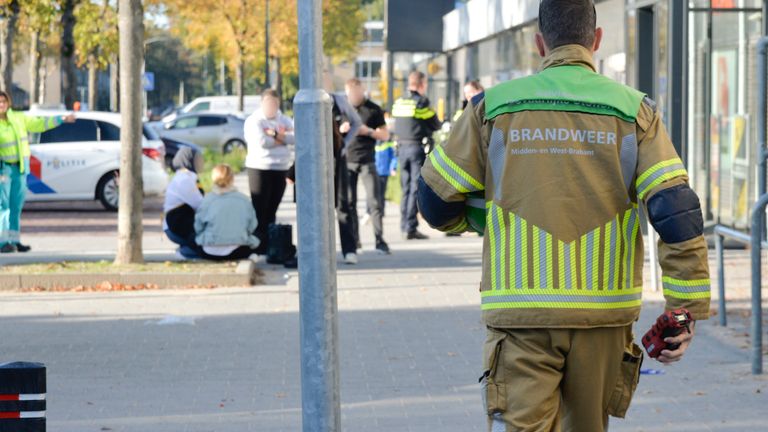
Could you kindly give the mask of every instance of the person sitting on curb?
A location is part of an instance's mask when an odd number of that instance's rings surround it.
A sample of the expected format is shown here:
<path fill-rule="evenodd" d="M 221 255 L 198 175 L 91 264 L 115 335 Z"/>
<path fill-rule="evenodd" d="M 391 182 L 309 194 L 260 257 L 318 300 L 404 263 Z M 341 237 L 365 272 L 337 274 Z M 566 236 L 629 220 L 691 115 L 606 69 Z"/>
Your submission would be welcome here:
<path fill-rule="evenodd" d="M 221 164 L 214 167 L 211 174 L 214 185 L 212 193 L 206 195 L 196 212 L 194 226 L 198 248 L 198 252 L 201 258 L 218 261 L 223 261 L 247 259 L 254 254 L 260 243 L 259 239 L 253 234 L 258 226 L 256 214 L 249 198 L 234 188 L 234 174 L 232 168 L 226 164 Z"/>
<path fill-rule="evenodd" d="M 168 238 L 174 243 L 178 245 L 177 254 L 189 259 L 198 258 L 196 249 L 194 224 L 196 211 L 203 201 L 203 195 L 198 184 L 198 172 L 203 169 L 204 161 L 202 153 L 190 147 L 182 147 L 175 156 L 172 163 L 173 167 L 176 171 L 166 190 L 163 210 L 165 215 L 163 219 L 163 229 Z"/>

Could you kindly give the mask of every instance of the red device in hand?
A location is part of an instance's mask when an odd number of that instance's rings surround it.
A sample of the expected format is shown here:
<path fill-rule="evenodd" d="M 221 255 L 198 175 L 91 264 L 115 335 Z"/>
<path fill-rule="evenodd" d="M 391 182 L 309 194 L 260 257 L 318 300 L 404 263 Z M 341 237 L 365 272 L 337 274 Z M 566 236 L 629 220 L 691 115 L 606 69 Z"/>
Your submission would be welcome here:
<path fill-rule="evenodd" d="M 668 311 L 661 315 L 652 327 L 642 338 L 642 343 L 651 358 L 657 358 L 663 350 L 675 351 L 679 348 L 680 344 L 669 344 L 663 340 L 668 337 L 673 337 L 678 335 L 685 331 L 690 332 L 689 326 L 692 321 L 690 313 L 685 309 L 681 308 L 673 311 Z"/>

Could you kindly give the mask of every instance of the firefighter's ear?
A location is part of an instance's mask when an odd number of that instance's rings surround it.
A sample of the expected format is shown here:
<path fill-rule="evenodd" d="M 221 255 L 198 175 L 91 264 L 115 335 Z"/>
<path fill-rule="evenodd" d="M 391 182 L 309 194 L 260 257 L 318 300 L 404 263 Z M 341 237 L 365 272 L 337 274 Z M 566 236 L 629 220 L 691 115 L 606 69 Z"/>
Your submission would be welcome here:
<path fill-rule="evenodd" d="M 538 52 L 541 57 L 545 57 L 547 53 L 548 50 L 545 43 L 543 36 L 539 31 L 535 35 L 535 41 L 538 51 Z"/>
<path fill-rule="evenodd" d="M 595 36 L 594 40 L 593 49 L 592 51 L 594 52 L 598 51 L 599 47 L 600 47 L 603 35 L 603 30 L 601 27 L 597 27 L 595 31 Z"/>

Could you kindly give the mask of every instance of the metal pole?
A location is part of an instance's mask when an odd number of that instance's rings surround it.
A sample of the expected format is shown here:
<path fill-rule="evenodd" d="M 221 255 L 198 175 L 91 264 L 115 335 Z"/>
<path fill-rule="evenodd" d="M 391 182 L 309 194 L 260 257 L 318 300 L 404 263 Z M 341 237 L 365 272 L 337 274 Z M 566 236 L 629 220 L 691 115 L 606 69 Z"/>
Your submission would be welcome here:
<path fill-rule="evenodd" d="M 333 185 L 331 124 L 331 98 L 322 88 L 322 21 L 320 0 L 298 0 L 298 29 L 300 80 L 300 89 L 294 100 L 297 149 L 297 176 L 300 307 L 300 335 L 303 432 L 341 432 L 339 383 L 338 334 L 336 286 L 336 263 Z"/>
<path fill-rule="evenodd" d="M 387 100 L 388 110 L 391 112 L 394 102 L 394 56 L 393 52 L 389 51 L 387 55 Z"/>
<path fill-rule="evenodd" d="M 723 238 L 719 233 L 715 232 L 715 245 L 717 257 L 718 275 L 718 291 L 719 295 L 718 304 L 718 312 L 720 325 L 724 327 L 728 325 L 727 324 L 725 290 L 724 259 L 723 242 Z"/>
<path fill-rule="evenodd" d="M 266 0 L 265 27 L 265 83 L 267 88 L 271 88 L 270 67 L 270 54 L 269 50 L 270 34 L 270 19 L 269 0 Z"/>
<path fill-rule="evenodd" d="M 768 73 L 766 62 L 768 55 L 768 36 L 759 39 L 757 48 L 758 54 L 757 64 L 758 88 L 758 111 L 757 115 L 758 123 L 758 193 L 758 199 L 766 193 L 766 149 L 768 145 L 766 138 L 766 117 L 768 114 L 767 79 L 766 74 Z M 758 229 L 762 239 L 765 238 L 765 224 Z M 768 19 L 765 15 L 762 19 Z"/>
<path fill-rule="evenodd" d="M 765 210 L 768 203 L 768 193 L 761 196 L 755 204 L 752 211 L 751 242 L 751 253 L 752 279 L 751 283 L 752 309 L 751 324 L 752 348 L 752 373 L 756 375 L 762 373 L 762 305 L 761 281 L 762 277 L 761 266 L 761 256 L 762 252 L 761 243 L 761 227 L 764 227 Z"/>

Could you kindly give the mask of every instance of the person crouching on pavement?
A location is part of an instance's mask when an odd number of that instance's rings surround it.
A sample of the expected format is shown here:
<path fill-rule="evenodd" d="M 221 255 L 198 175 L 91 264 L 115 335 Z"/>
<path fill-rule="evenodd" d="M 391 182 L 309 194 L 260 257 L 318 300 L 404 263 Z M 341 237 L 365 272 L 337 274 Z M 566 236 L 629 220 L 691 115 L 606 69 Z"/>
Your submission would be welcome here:
<path fill-rule="evenodd" d="M 202 258 L 217 261 L 239 260 L 248 258 L 254 254 L 260 243 L 259 239 L 253 234 L 258 226 L 257 218 L 251 202 L 247 196 L 237 191 L 234 187 L 234 174 L 232 168 L 224 163 L 214 167 L 211 174 L 214 185 L 212 193 L 206 195 L 196 212 L 194 226 L 196 234 L 196 243 L 199 247 L 199 253 Z"/>
<path fill-rule="evenodd" d="M 31 250 L 31 246 L 23 245 L 20 241 L 20 222 L 22 209 L 25 201 L 27 189 L 27 176 L 30 170 L 30 158 L 31 154 L 28 133 L 40 133 L 57 127 L 63 123 L 72 123 L 76 120 L 73 114 L 51 117 L 37 117 L 29 116 L 11 109 L 12 99 L 8 93 L 0 90 L 0 253 L 27 252 Z"/>
<path fill-rule="evenodd" d="M 175 155 L 172 163 L 175 173 L 168 186 L 165 193 L 163 227 L 165 233 L 170 240 L 179 246 L 177 252 L 184 258 L 197 258 L 194 227 L 195 213 L 203 201 L 203 194 L 198 184 L 198 173 L 203 169 L 204 161 L 202 153 L 190 147 L 182 147 Z"/>

